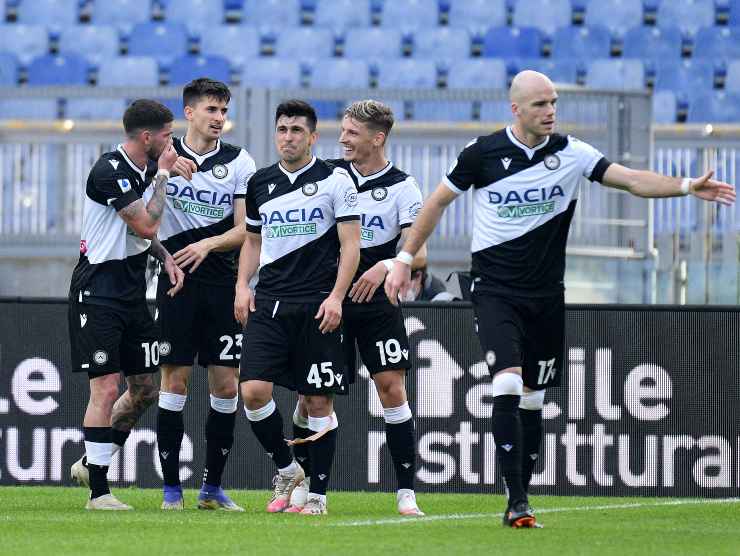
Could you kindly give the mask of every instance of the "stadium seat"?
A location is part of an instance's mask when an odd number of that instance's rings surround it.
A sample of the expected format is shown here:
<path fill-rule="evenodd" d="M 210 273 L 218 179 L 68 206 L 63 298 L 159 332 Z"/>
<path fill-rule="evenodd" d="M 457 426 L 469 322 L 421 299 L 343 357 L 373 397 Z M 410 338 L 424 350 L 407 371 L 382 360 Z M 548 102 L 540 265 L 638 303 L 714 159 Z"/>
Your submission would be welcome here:
<path fill-rule="evenodd" d="M 102 1 L 92 2 L 91 21 L 96 24 L 113 25 L 128 30 L 132 26 L 138 23 L 144 23 L 151 20 L 151 0 L 106 0 Z"/>
<path fill-rule="evenodd" d="M 740 26 L 740 0 L 729 0 L 729 17 L 728 24 L 731 26 Z"/>
<path fill-rule="evenodd" d="M 699 59 L 704 58 L 713 60 L 714 62 L 723 61 L 728 61 L 734 59 L 740 59 L 740 28 L 726 27 L 721 28 L 713 27 L 699 30 L 696 36 L 695 44 L 693 54 L 693 58 Z"/>
<path fill-rule="evenodd" d="M 165 20 L 168 22 L 176 22 L 184 25 L 192 32 L 196 32 L 206 34 L 213 32 L 213 28 L 218 26 L 224 23 L 224 9 L 222 1 L 204 0 L 178 0 L 176 1 L 170 1 L 165 8 Z"/>
<path fill-rule="evenodd" d="M 92 63 L 97 65 L 106 60 L 119 55 L 119 39 L 117 30 L 112 26 L 82 25 L 78 25 L 64 28 L 60 34 L 58 47 L 61 54 L 75 54 L 86 57 Z"/>
<path fill-rule="evenodd" d="M 298 88 L 301 84 L 301 68 L 299 63 L 293 59 L 283 59 L 271 57 L 272 58 L 262 58 L 247 60 L 242 71 L 241 82 L 243 86 L 250 87 L 273 88 Z"/>
<path fill-rule="evenodd" d="M 187 54 L 188 35 L 184 25 L 177 23 L 155 23 L 139 23 L 133 27 L 129 40 L 129 56 L 151 56 L 163 64 L 168 64 L 174 59 Z"/>
<path fill-rule="evenodd" d="M 73 54 L 66 55 L 44 55 L 34 59 L 28 67 L 27 72 L 28 84 L 36 86 L 77 85 L 86 85 L 88 81 L 88 73 L 89 67 L 87 62 L 83 57 Z"/>
<path fill-rule="evenodd" d="M 255 25 L 259 27 L 268 27 L 280 29 L 299 25 L 301 9 L 299 0 L 249 0 L 245 3 L 243 20 L 251 25 Z"/>
<path fill-rule="evenodd" d="M 173 61 L 169 71 L 169 85 L 183 85 L 197 78 L 206 77 L 226 83 L 231 82 L 231 72 L 229 62 L 227 59 L 220 56 L 211 55 L 207 56 L 192 56 L 186 55 Z"/>
<path fill-rule="evenodd" d="M 708 91 L 691 98 L 687 118 L 687 122 L 694 123 L 700 122 L 719 123 L 734 123 L 740 121 L 740 94 L 734 93 L 727 93 L 723 91 Z"/>
<path fill-rule="evenodd" d="M 79 0 L 23 0 L 17 8 L 17 19 L 20 24 L 40 25 L 59 28 L 77 24 L 79 20 Z"/>
<path fill-rule="evenodd" d="M 88 97 L 76 97 L 74 98 L 67 98 L 64 110 L 64 117 L 71 119 L 94 120 L 121 120 L 127 106 L 127 102 L 122 98 Z"/>
<path fill-rule="evenodd" d="M 714 78 L 714 68 L 712 62 L 707 60 L 666 60 L 656 61 L 654 91 L 672 91 L 679 97 L 685 97 L 693 91 L 712 90 Z"/>
<path fill-rule="evenodd" d="M 483 55 L 487 57 L 503 58 L 522 57 L 533 58 L 540 57 L 541 53 L 541 36 L 539 30 L 534 28 L 502 27 L 497 27 L 489 30 L 484 36 Z"/>
<path fill-rule="evenodd" d="M 573 59 L 551 59 L 535 58 L 533 59 L 524 59 L 514 60 L 513 62 L 517 72 L 527 69 L 531 69 L 547 75 L 553 82 L 557 83 L 576 84 L 579 71 L 579 62 Z"/>
<path fill-rule="evenodd" d="M 406 30 L 417 29 L 426 29 L 436 27 L 439 22 L 439 6 L 437 0 L 405 0 L 401 1 L 393 0 L 383 2 L 381 17 L 381 25 L 385 28 L 398 28 Z"/>
<path fill-rule="evenodd" d="M 5 25 L 0 25 L 0 36 L 3 37 L 1 50 L 3 51 L 15 54 L 22 64 L 26 64 L 33 58 L 42 55 L 47 54 L 49 50 L 49 40 L 48 33 L 45 27 L 17 24 L 7 24 Z"/>
<path fill-rule="evenodd" d="M 450 6 L 448 18 L 448 25 L 451 27 L 464 28 L 475 31 L 484 31 L 490 27 L 503 27 L 507 25 L 507 9 L 505 0 L 466 0 L 465 2 L 459 1 L 453 1 Z"/>
<path fill-rule="evenodd" d="M 681 31 L 676 26 L 654 27 L 640 26 L 629 30 L 624 34 L 622 57 L 627 58 L 637 58 L 645 60 L 680 60 L 682 52 L 682 38 Z"/>
<path fill-rule="evenodd" d="M 425 58 L 439 60 L 448 59 L 454 62 L 470 57 L 471 48 L 470 37 L 467 30 L 459 28 L 437 27 L 428 29 L 418 29 L 413 36 L 413 57 L 418 58 Z"/>
<path fill-rule="evenodd" d="M 275 46 L 275 55 L 281 57 L 289 58 L 298 56 L 302 57 L 307 56 L 318 58 L 330 57 L 334 55 L 335 49 L 335 39 L 332 31 L 328 29 L 318 28 L 302 27 L 278 34 Z"/>
<path fill-rule="evenodd" d="M 335 30 L 344 30 L 351 27 L 369 27 L 371 23 L 371 9 L 369 0 L 318 0 L 315 7 L 314 16 L 314 26 L 333 28 Z"/>
<path fill-rule="evenodd" d="M 611 50 L 611 37 L 607 28 L 600 26 L 592 27 L 565 27 L 557 30 L 553 37 L 552 44 L 551 57 L 557 59 L 578 59 L 589 60 L 609 57 Z"/>
<path fill-rule="evenodd" d="M 0 52 L 0 86 L 16 86 L 18 82 L 18 74 L 19 66 L 17 58 L 14 54 L 5 52 Z"/>
<path fill-rule="evenodd" d="M 591 88 L 621 90 L 640 90 L 644 89 L 644 69 L 642 61 L 638 60 L 627 60 L 604 59 L 593 61 L 588 68 L 586 80 L 586 85 Z"/>
<path fill-rule="evenodd" d="M 398 30 L 388 29 L 383 30 L 376 28 L 365 28 L 363 29 L 349 29 L 346 35 L 344 50 L 344 56 L 348 58 L 371 60 L 377 59 L 384 60 L 401 57 L 401 35 Z"/>
<path fill-rule="evenodd" d="M 401 59 L 397 60 L 386 60 L 378 66 L 378 87 L 383 88 L 435 88 L 437 85 L 437 71 L 436 64 L 428 60 Z"/>
<path fill-rule="evenodd" d="M 570 0 L 519 0 L 514 4 L 513 21 L 513 25 L 520 27 L 533 27 L 538 29 L 551 36 L 558 29 L 570 26 L 572 21 L 572 9 Z"/>
<path fill-rule="evenodd" d="M 317 60 L 312 64 L 310 74 L 309 81 L 311 88 L 365 88 L 369 87 L 369 68 L 367 62 L 360 60 L 352 60 L 336 58 L 328 58 L 330 59 Z"/>
<path fill-rule="evenodd" d="M 460 60 L 452 63 L 448 68 L 447 77 L 447 87 L 451 89 L 466 88 L 480 88 L 503 89 L 507 88 L 507 71 L 506 64 L 503 60 L 474 58 L 474 59 Z"/>
<path fill-rule="evenodd" d="M 606 27 L 613 33 L 621 36 L 629 29 L 642 25 L 643 21 L 643 7 L 642 0 L 590 0 L 586 6 L 585 20 L 584 23 L 589 26 L 596 25 L 602 25 Z"/>
<path fill-rule="evenodd" d="M 159 85 L 159 71 L 157 63 L 152 57 L 139 57 L 127 56 L 113 58 L 107 61 L 98 68 L 97 86 L 137 86 L 146 87 Z"/>
<path fill-rule="evenodd" d="M 258 57 L 260 53 L 260 36 L 256 26 L 245 26 L 223 25 L 215 27 L 208 32 L 201 35 L 200 51 L 204 55 L 215 55 L 228 58 L 236 67 L 241 68 L 246 60 Z"/>
<path fill-rule="evenodd" d="M 727 71 L 725 81 L 725 90 L 729 92 L 740 93 L 740 60 L 736 60 L 727 65 Z"/>
<path fill-rule="evenodd" d="M 700 28 L 707 27 L 713 27 L 715 21 L 714 0 L 682 0 L 680 1 L 670 0 L 661 2 L 658 8 L 656 23 L 660 28 L 665 25 L 678 27 L 683 31 L 694 35 Z"/>
<path fill-rule="evenodd" d="M 653 122 L 659 124 L 672 124 L 676 122 L 677 104 L 676 95 L 671 91 L 661 91 L 653 94 L 652 100 Z"/>
<path fill-rule="evenodd" d="M 0 100 L 0 120 L 16 119 L 23 120 L 52 120 L 58 118 L 58 103 L 57 99 L 43 98 L 33 98 L 13 99 L 5 98 Z"/>

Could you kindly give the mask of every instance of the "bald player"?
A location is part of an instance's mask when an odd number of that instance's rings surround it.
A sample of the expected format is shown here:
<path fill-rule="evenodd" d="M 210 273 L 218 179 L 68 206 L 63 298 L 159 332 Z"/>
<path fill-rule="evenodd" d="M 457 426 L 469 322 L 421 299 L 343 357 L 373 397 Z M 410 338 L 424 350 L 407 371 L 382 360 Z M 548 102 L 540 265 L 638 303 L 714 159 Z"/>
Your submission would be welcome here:
<path fill-rule="evenodd" d="M 734 186 L 711 179 L 713 171 L 698 178 L 671 178 L 648 171 L 634 170 L 609 161 L 597 149 L 572 137 L 555 133 L 557 93 L 549 77 L 535 71 L 522 71 L 512 81 L 510 95 L 513 123 L 504 129 L 473 140 L 464 148 L 439 185 L 425 202 L 392 269 L 385 282 L 385 291 L 393 304 L 409 288 L 411 259 L 430 235 L 448 204 L 472 187 L 475 205 L 472 244 L 472 295 L 476 330 L 492 378 L 493 402 L 492 428 L 496 444 L 497 462 L 507 487 L 508 503 L 503 519 L 504 526 L 530 528 L 539 526 L 530 507 L 527 492 L 543 436 L 542 415 L 546 388 L 558 386 L 564 366 L 564 280 L 566 242 L 582 177 L 641 197 L 652 198 L 692 195 L 704 200 L 729 205 L 735 201 Z"/>

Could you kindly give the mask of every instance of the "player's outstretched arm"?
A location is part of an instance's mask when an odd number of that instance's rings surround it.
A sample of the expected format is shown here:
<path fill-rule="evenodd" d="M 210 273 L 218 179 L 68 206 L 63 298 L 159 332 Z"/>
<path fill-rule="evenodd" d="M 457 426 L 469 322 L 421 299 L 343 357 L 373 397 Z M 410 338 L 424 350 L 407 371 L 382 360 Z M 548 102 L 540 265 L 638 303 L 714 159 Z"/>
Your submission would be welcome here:
<path fill-rule="evenodd" d="M 358 267 L 360 259 L 360 220 L 349 220 L 336 223 L 340 246 L 340 253 L 337 276 L 334 287 L 329 295 L 320 306 L 314 319 L 322 319 L 318 327 L 322 333 L 332 332 L 340 325 L 342 314 L 342 304 Z"/>
<path fill-rule="evenodd" d="M 410 283 L 411 266 L 414 255 L 419 251 L 433 231 L 447 207 L 457 196 L 446 184 L 440 183 L 435 190 L 426 200 L 414 223 L 409 230 L 408 239 L 404 244 L 401 252 L 394 262 L 393 268 L 385 281 L 385 291 L 391 303 L 397 306 L 399 293 L 403 295 L 408 290 Z"/>
<path fill-rule="evenodd" d="M 177 265 L 172 256 L 156 237 L 153 238 L 150 250 L 150 254 L 163 263 L 164 268 L 173 287 L 166 292 L 172 298 L 183 286 L 184 282 L 184 273 Z"/>
<path fill-rule="evenodd" d="M 698 178 L 677 178 L 665 176 L 651 171 L 634 170 L 618 164 L 611 163 L 605 172 L 602 182 L 605 186 L 622 189 L 640 197 L 655 198 L 681 196 L 690 194 L 703 200 L 716 202 L 725 205 L 730 205 L 735 202 L 736 195 L 734 185 L 712 179 L 714 171 L 710 171 Z"/>
<path fill-rule="evenodd" d="M 242 245 L 240 253 L 234 305 L 234 313 L 235 319 L 243 325 L 246 325 L 248 319 L 249 313 L 255 311 L 254 293 L 250 287 L 249 283 L 259 266 L 262 239 L 261 234 L 245 231 L 245 239 Z"/>

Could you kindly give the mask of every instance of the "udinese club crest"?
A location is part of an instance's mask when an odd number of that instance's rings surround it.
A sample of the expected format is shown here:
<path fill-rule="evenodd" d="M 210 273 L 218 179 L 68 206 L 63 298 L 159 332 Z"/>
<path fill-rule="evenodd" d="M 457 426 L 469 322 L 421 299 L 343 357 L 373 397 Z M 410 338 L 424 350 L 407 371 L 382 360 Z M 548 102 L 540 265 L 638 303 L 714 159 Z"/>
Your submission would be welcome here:
<path fill-rule="evenodd" d="M 371 195 L 374 200 L 379 202 L 383 200 L 387 197 L 388 191 L 387 193 L 387 188 L 383 187 L 376 187 L 371 190 Z"/>
<path fill-rule="evenodd" d="M 313 183 L 308 183 L 303 185 L 302 187 L 302 191 L 305 196 L 312 196 L 316 194 L 318 190 L 318 188 L 317 184 L 312 182 Z"/>
<path fill-rule="evenodd" d="M 212 169 L 212 175 L 218 179 L 224 179 L 228 174 L 228 169 L 225 165 L 221 164 L 216 164 Z"/>
<path fill-rule="evenodd" d="M 551 170 L 555 170 L 559 168 L 561 163 L 559 157 L 554 154 L 549 154 L 544 157 L 544 164 L 547 169 Z"/>

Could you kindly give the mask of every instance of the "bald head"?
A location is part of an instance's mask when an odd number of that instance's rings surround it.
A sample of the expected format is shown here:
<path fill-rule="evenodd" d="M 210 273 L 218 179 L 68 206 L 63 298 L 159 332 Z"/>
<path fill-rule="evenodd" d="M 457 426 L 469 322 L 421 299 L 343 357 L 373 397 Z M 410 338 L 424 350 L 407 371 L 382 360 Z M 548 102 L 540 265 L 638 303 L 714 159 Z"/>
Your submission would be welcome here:
<path fill-rule="evenodd" d="M 527 102 L 533 96 L 543 94 L 550 95 L 554 93 L 555 89 L 553 84 L 547 76 L 541 73 L 531 70 L 524 70 L 516 75 L 512 81 L 510 89 L 510 99 L 512 103 L 522 104 Z"/>

